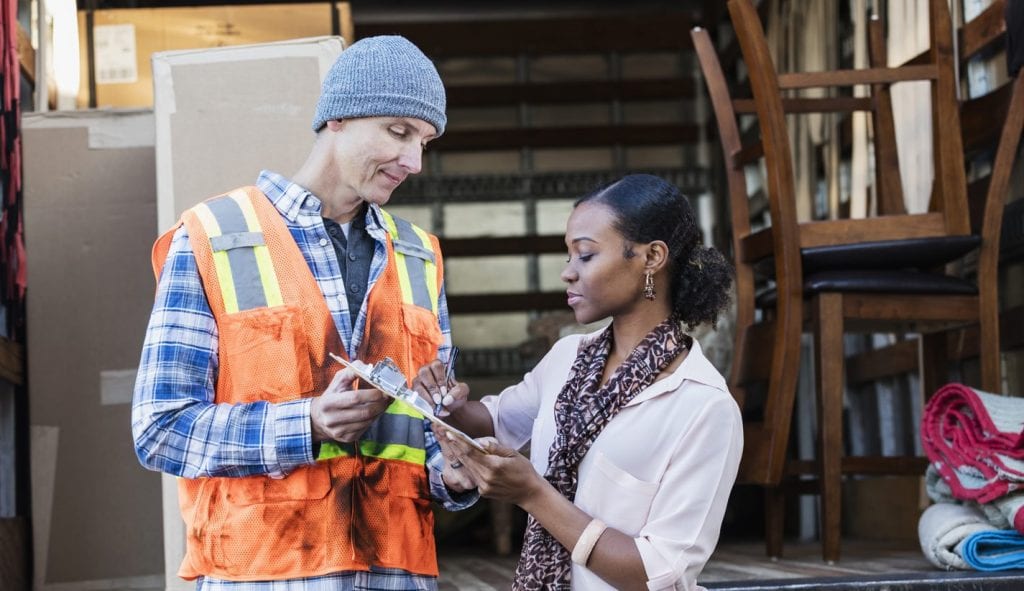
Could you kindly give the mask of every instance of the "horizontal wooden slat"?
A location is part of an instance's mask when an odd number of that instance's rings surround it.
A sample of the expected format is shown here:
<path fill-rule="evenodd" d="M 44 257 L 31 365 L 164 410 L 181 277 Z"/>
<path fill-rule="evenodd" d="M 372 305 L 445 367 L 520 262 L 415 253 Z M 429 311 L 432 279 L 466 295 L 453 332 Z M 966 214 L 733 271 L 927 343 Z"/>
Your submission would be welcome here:
<path fill-rule="evenodd" d="M 933 65 L 915 65 L 898 68 L 869 68 L 853 70 L 844 70 L 813 72 L 802 72 L 779 74 L 778 79 L 780 89 L 793 89 L 881 83 L 893 83 L 902 81 L 925 80 L 936 79 L 937 71 Z"/>
<path fill-rule="evenodd" d="M 439 139 L 431 143 L 431 149 L 442 150 L 482 150 L 515 149 L 522 147 L 544 148 L 587 147 L 622 145 L 656 145 L 693 143 L 699 139 L 698 126 L 682 124 L 667 125 L 661 124 L 625 125 L 570 127 L 520 128 L 465 130 L 449 130 Z"/>
<path fill-rule="evenodd" d="M 925 214 L 886 216 L 868 219 L 851 219 L 807 222 L 800 224 L 801 248 L 871 241 L 891 240 L 905 238 L 919 238 L 945 235 L 942 213 L 933 212 Z M 771 254 L 773 248 L 772 237 L 772 228 L 768 227 L 742 239 L 740 257 L 745 262 L 754 262 Z"/>
<path fill-rule="evenodd" d="M 978 313 L 977 296 L 969 295 L 937 295 L 930 297 L 915 295 L 880 293 L 848 293 L 843 295 L 843 313 L 846 318 L 870 321 L 897 321 L 904 320 L 912 324 L 920 324 L 922 329 L 930 323 L 949 323 L 977 321 Z"/>
<path fill-rule="evenodd" d="M 946 234 L 941 212 L 926 214 L 886 216 L 868 219 L 851 219 L 824 221 L 801 224 L 801 248 L 849 243 L 923 237 L 941 236 Z"/>
<path fill-rule="evenodd" d="M 543 235 L 536 236 L 494 237 L 468 238 L 450 238 L 440 239 L 441 248 L 445 258 L 460 257 L 514 255 L 560 253 L 564 254 L 567 250 L 563 235 Z"/>
<path fill-rule="evenodd" d="M 849 357 L 846 361 L 848 381 L 852 384 L 858 384 L 896 376 L 916 370 L 918 361 L 918 340 L 899 342 L 889 346 Z M 1000 338 L 1001 350 L 1008 351 L 1024 348 L 1024 305 L 1003 310 L 1000 314 Z M 951 332 L 948 336 L 947 358 L 952 361 L 976 358 L 979 353 L 979 331 L 975 325 L 959 331 Z"/>
<path fill-rule="evenodd" d="M 554 310 L 568 310 L 567 296 L 564 291 L 552 292 L 473 294 L 449 294 L 447 298 L 450 314 L 491 313 Z"/>
<path fill-rule="evenodd" d="M 788 114 L 805 113 L 821 113 L 838 112 L 869 111 L 873 109 L 873 99 L 864 97 L 835 97 L 831 98 L 782 98 L 783 110 Z M 738 113 L 756 113 L 756 102 L 752 99 L 735 99 L 733 103 L 734 110 Z"/>
<path fill-rule="evenodd" d="M 874 381 L 903 373 L 917 367 L 919 343 L 916 339 L 899 342 L 886 347 L 869 351 L 846 359 L 846 369 L 848 382 L 852 384 Z"/>
<path fill-rule="evenodd" d="M 913 475 L 918 474 L 923 476 L 929 460 L 925 457 L 891 456 L 851 456 L 842 458 L 841 465 L 841 471 L 845 474 L 896 475 Z M 786 476 L 809 475 L 818 474 L 818 467 L 815 461 L 811 460 L 793 461 L 787 463 L 785 470 Z"/>
<path fill-rule="evenodd" d="M 479 20 L 455 20 L 443 22 L 416 21 L 380 23 L 361 22 L 357 13 L 355 33 L 360 38 L 378 35 L 399 34 L 406 36 L 434 59 L 455 56 L 472 56 L 529 53 L 541 54 L 620 51 L 627 52 L 686 49 L 692 47 L 689 35 L 685 34 L 694 24 L 687 13 L 644 13 L 580 17 L 558 17 Z"/>
<path fill-rule="evenodd" d="M 613 100 L 632 101 L 692 98 L 695 93 L 693 80 L 684 78 L 664 79 L 531 83 L 449 86 L 446 90 L 448 107 L 474 107 L 528 103 L 552 103 L 605 102 Z"/>

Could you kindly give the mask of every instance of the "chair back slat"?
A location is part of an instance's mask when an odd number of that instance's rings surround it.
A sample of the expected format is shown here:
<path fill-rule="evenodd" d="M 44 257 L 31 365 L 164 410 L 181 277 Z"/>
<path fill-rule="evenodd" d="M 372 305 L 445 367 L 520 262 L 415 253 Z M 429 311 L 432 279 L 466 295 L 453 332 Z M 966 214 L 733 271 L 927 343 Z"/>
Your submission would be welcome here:
<path fill-rule="evenodd" d="M 930 0 L 930 59 L 938 68 L 938 77 L 932 85 L 932 128 L 935 171 L 933 185 L 931 210 L 943 212 L 948 233 L 952 235 L 966 235 L 970 233 L 966 196 L 966 184 L 957 89 L 956 70 L 954 66 L 953 33 L 947 0 Z"/>
<path fill-rule="evenodd" d="M 962 62 L 1004 40 L 1006 29 L 1006 24 L 1004 15 L 1006 7 L 1005 0 L 994 0 L 987 8 L 961 27 L 958 34 L 958 47 Z"/>
<path fill-rule="evenodd" d="M 892 109 L 892 100 L 889 85 L 883 84 L 874 84 L 871 89 L 877 108 L 872 120 L 875 137 L 875 156 L 876 160 L 875 173 L 877 200 L 877 210 L 879 215 L 903 215 L 907 213 L 904 197 L 895 129 L 895 122 Z M 868 41 L 869 63 L 876 67 L 884 66 L 887 62 L 887 50 L 880 19 L 873 18 L 868 25 Z"/>

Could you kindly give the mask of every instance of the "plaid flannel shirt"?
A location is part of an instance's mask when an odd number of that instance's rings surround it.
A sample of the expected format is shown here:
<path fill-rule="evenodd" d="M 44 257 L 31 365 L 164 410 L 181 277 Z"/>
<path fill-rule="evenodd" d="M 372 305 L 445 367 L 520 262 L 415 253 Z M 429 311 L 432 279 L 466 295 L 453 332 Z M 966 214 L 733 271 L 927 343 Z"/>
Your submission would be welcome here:
<path fill-rule="evenodd" d="M 155 302 L 144 342 L 132 408 L 132 427 L 138 457 L 145 467 L 185 478 L 263 475 L 280 479 L 299 466 L 315 463 L 311 442 L 310 398 L 275 404 L 264 401 L 234 405 L 213 404 L 218 363 L 218 331 L 204 291 L 185 227 L 176 230 L 158 285 Z M 278 174 L 263 170 L 256 184 L 278 209 L 316 279 L 350 358 L 354 358 L 364 331 L 367 310 L 364 302 L 353 327 L 339 264 L 321 218 L 322 202 L 309 192 Z M 436 579 L 399 570 L 373 567 L 370 572 L 347 572 L 288 581 L 234 582 L 201 577 L 196 588 L 206 590 L 257 591 L 340 591 L 368 589 L 393 590 L 436 589 Z M 444 460 L 428 421 L 424 420 L 428 476 L 432 495 L 448 510 L 462 510 L 477 501 L 477 494 L 452 495 L 439 478 Z M 387 265 L 386 234 L 376 205 L 367 208 L 366 229 L 375 242 L 367 292 L 371 291 Z M 445 360 L 451 349 L 450 324 L 443 285 L 438 300 L 439 323 L 444 339 L 437 356 Z"/>

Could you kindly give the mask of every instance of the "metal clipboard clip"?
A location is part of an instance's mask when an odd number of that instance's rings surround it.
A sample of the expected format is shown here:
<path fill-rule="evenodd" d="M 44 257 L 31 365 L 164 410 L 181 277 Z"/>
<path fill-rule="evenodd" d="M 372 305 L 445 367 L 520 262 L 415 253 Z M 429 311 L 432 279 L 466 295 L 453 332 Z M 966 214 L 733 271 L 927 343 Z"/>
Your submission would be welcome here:
<path fill-rule="evenodd" d="M 375 364 L 368 364 L 358 360 L 348 361 L 339 356 L 332 353 L 328 353 L 332 359 L 353 370 L 357 377 L 389 396 L 411 407 L 425 418 L 449 431 L 466 443 L 481 452 L 487 454 L 488 450 L 467 434 L 443 421 L 434 414 L 433 407 L 413 390 L 406 386 L 406 378 L 392 360 L 386 357 Z"/>

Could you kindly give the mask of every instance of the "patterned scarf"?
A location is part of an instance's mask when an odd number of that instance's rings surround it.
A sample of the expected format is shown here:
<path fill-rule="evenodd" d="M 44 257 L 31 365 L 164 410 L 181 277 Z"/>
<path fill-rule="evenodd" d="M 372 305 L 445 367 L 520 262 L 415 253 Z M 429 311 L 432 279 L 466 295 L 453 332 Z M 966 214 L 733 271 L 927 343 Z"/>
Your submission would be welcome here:
<path fill-rule="evenodd" d="M 549 462 L 545 478 L 570 501 L 574 500 L 578 483 L 578 465 L 609 421 L 634 397 L 653 383 L 655 379 L 689 344 L 689 339 L 682 331 L 681 323 L 671 317 L 656 327 L 643 339 L 604 385 L 600 384 L 613 343 L 613 330 L 609 328 L 591 342 L 581 344 L 567 381 L 554 404 L 556 438 L 549 452 Z M 513 587 L 513 591 L 552 590 L 570 590 L 571 552 L 563 546 L 531 516 L 528 520 L 523 549 L 517 568 Z"/>

